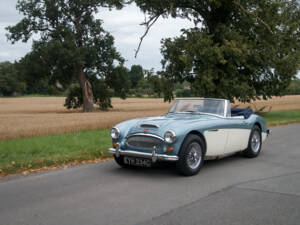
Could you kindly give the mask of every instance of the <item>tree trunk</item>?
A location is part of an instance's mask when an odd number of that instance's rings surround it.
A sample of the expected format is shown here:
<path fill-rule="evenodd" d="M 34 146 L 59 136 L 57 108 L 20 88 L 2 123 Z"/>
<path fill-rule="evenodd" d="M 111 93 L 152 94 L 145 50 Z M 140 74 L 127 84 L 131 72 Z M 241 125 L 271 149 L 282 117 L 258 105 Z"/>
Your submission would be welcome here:
<path fill-rule="evenodd" d="M 82 91 L 83 101 L 83 111 L 86 112 L 91 112 L 94 110 L 93 99 L 94 101 L 92 89 L 90 82 L 87 80 L 83 71 L 83 68 L 78 68 L 76 71 L 77 78 L 79 82 Z"/>

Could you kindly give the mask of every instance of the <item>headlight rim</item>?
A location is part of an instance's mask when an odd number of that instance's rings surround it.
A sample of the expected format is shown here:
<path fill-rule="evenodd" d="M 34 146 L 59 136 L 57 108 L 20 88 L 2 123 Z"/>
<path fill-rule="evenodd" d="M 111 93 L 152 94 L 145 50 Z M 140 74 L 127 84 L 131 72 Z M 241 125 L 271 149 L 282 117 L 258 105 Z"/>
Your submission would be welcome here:
<path fill-rule="evenodd" d="M 116 127 L 112 127 L 114 128 L 111 128 L 110 134 L 112 139 L 118 139 L 120 136 L 120 130 Z M 112 131 L 113 129 L 117 131 L 118 134 L 117 137 L 113 137 L 112 135 Z"/>
<path fill-rule="evenodd" d="M 164 134 L 164 141 L 169 144 L 171 144 L 175 142 L 177 138 L 176 133 L 172 130 L 167 130 Z M 172 135 L 172 139 L 171 137 L 172 140 L 171 141 L 167 141 L 166 136 L 167 133 L 171 133 Z"/>

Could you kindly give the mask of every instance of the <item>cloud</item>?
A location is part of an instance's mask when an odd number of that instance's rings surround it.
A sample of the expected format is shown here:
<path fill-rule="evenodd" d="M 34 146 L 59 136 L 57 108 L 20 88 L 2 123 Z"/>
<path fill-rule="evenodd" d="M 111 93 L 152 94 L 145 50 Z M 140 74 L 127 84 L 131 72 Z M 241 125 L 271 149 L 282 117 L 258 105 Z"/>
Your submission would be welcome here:
<path fill-rule="evenodd" d="M 131 5 L 119 10 L 100 9 L 96 17 L 102 19 L 104 28 L 114 36 L 117 49 L 126 60 L 126 65 L 129 67 L 134 64 L 140 64 L 147 69 L 155 68 L 158 71 L 161 67 L 160 63 L 161 59 L 160 49 L 161 45 L 160 42 L 162 38 L 178 36 L 180 33 L 180 29 L 193 26 L 193 24 L 187 20 L 177 19 L 159 19 L 155 25 L 152 28 L 146 38 L 145 38 L 138 56 L 138 58 L 134 58 L 135 50 L 144 31 L 144 27 L 140 25 L 144 20 L 144 15 L 135 5 Z M 8 1 L 0 1 L 0 61 L 13 61 L 19 59 L 29 52 L 31 48 L 32 40 L 27 43 L 19 42 L 13 45 L 7 40 L 5 27 L 16 24 L 22 17 L 15 8 L 17 0 L 10 0 Z"/>
<path fill-rule="evenodd" d="M 160 51 L 161 45 L 160 41 L 164 38 L 179 36 L 181 34 L 180 30 L 183 28 L 188 28 L 193 27 L 193 23 L 187 20 L 170 18 L 168 19 L 162 19 L 161 17 L 151 29 L 143 42 L 137 58 L 134 58 L 135 50 L 138 46 L 139 40 L 143 34 L 145 28 L 140 25 L 144 20 L 144 15 L 135 5 L 131 5 L 119 10 L 100 9 L 96 17 L 103 20 L 103 27 L 114 36 L 117 49 L 126 60 L 126 66 L 129 67 L 134 64 L 139 64 L 148 69 L 153 68 L 157 70 L 161 70 L 161 66 L 160 62 L 162 58 Z M 16 24 L 22 17 L 16 9 L 15 7 L 17 0 L 2 0 L 0 3 L 0 61 L 13 61 L 19 59 L 31 50 L 32 39 L 28 43 L 18 42 L 13 45 L 7 41 L 5 27 Z"/>
<path fill-rule="evenodd" d="M 173 18 L 166 19 L 160 18 L 151 29 L 143 42 L 137 58 L 134 58 L 135 52 L 138 46 L 140 38 L 144 33 L 145 27 L 140 25 L 145 19 L 144 14 L 134 5 L 130 5 L 119 11 L 115 10 L 111 11 L 107 10 L 102 10 L 97 14 L 97 18 L 101 18 L 104 22 L 104 26 L 115 38 L 116 47 L 127 60 L 126 66 L 130 66 L 133 64 L 140 64 L 145 68 L 149 69 L 154 68 L 158 71 L 161 67 L 160 62 L 162 58 L 160 51 L 161 45 L 161 41 L 163 38 L 174 37 L 180 35 L 180 29 L 185 28 L 194 27 L 193 23 L 187 20 L 179 19 L 171 19 Z"/>

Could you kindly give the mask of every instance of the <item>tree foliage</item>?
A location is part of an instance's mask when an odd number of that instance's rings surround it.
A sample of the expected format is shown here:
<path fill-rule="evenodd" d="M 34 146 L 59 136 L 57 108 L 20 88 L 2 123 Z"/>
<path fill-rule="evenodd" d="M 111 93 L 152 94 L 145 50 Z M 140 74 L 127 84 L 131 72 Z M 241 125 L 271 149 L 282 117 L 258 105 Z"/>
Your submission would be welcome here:
<path fill-rule="evenodd" d="M 138 65 L 132 65 L 131 67 L 130 74 L 131 88 L 137 88 L 137 85 L 140 80 L 144 77 L 144 72 L 142 66 Z"/>
<path fill-rule="evenodd" d="M 164 90 L 166 99 L 170 100 L 173 96 L 172 86 L 175 82 L 190 81 L 193 89 L 199 96 L 226 98 L 232 100 L 236 98 L 241 101 L 248 101 L 257 99 L 261 97 L 265 99 L 283 94 L 283 90 L 287 87 L 299 68 L 300 57 L 299 50 L 299 34 L 300 20 L 299 5 L 296 0 L 284 0 L 280 1 L 270 0 L 205 0 L 201 1 L 191 0 L 170 0 L 166 1 L 154 0 L 135 0 L 136 4 L 149 15 L 148 27 L 159 16 L 165 17 L 169 16 L 183 18 L 191 20 L 195 23 L 195 27 L 190 29 L 182 29 L 182 33 L 179 37 L 166 39 L 162 41 L 163 68 L 162 75 L 170 85 Z"/>
<path fill-rule="evenodd" d="M 26 88 L 26 84 L 18 75 L 18 71 L 14 63 L 11 63 L 7 61 L 8 62 L 1 62 L 0 65 L 0 95 L 6 96 L 10 96 L 14 94 L 22 94 L 25 92 Z"/>
<path fill-rule="evenodd" d="M 112 92 L 107 86 L 105 80 L 101 79 L 97 79 L 92 82 L 93 86 L 94 94 L 94 102 L 98 105 L 101 110 L 107 110 L 108 108 L 112 108 L 111 102 Z M 66 97 L 64 106 L 68 109 L 77 109 L 82 107 L 83 103 L 82 93 L 81 90 L 80 86 L 77 84 L 74 84 L 70 85 L 67 91 L 67 97 Z"/>
<path fill-rule="evenodd" d="M 293 80 L 292 81 L 289 86 L 285 91 L 285 95 L 300 95 L 300 79 L 298 78 L 297 78 Z"/>
<path fill-rule="evenodd" d="M 58 80 L 53 79 L 53 77 L 48 75 L 49 74 L 49 70 L 45 64 L 41 59 L 38 54 L 34 52 L 29 53 L 15 63 L 16 70 L 18 71 L 18 77 L 23 80 L 26 84 L 26 94 L 34 94 L 57 95 L 61 95 L 65 88 L 61 85 L 60 89 L 57 85 L 58 83 L 61 84 Z"/>
<path fill-rule="evenodd" d="M 107 79 L 107 84 L 114 89 L 114 96 L 117 96 L 123 99 L 125 99 L 128 91 L 129 91 L 130 87 L 130 74 L 128 69 L 122 65 L 120 65 L 115 68 Z"/>
<path fill-rule="evenodd" d="M 79 84 L 81 89 L 83 107 L 84 111 L 92 111 L 94 102 L 93 89 L 87 74 L 96 73 L 98 78 L 106 80 L 111 74 L 116 64 L 122 64 L 124 60 L 116 50 L 114 46 L 114 38 L 107 32 L 103 28 L 102 20 L 94 18 L 100 7 L 116 8 L 119 9 L 123 7 L 123 0 L 57 0 L 53 1 L 47 0 L 18 0 L 17 9 L 25 16 L 22 20 L 14 26 L 7 27 L 9 33 L 7 36 L 13 43 L 21 40 L 25 42 L 36 32 L 41 38 L 34 42 L 30 57 L 32 62 L 36 61 L 35 65 L 37 69 L 41 69 L 43 75 L 47 75 L 51 81 L 58 81 L 62 84 L 69 84 L 76 79 Z M 102 100 L 98 98 L 100 105 Z M 109 85 L 113 86 L 112 81 Z"/>
<path fill-rule="evenodd" d="M 147 81 L 149 82 L 150 86 L 154 92 L 158 94 L 158 98 L 159 96 L 160 98 L 163 91 L 163 81 L 159 75 L 160 74 L 155 74 L 153 70 L 149 70 L 151 71 L 147 71 Z"/>

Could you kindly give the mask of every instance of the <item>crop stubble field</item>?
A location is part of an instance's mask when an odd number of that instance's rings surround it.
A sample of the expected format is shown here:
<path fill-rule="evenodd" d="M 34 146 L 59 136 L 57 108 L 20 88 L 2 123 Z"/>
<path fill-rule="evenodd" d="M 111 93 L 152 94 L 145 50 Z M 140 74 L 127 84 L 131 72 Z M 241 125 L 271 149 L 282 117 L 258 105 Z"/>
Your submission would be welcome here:
<path fill-rule="evenodd" d="M 165 102 L 161 99 L 131 98 L 124 100 L 116 98 L 111 99 L 114 108 L 106 112 L 97 111 L 92 113 L 80 113 L 80 111 L 73 110 L 69 111 L 63 107 L 64 101 L 64 97 L 27 97 L 25 98 L 0 98 L 0 140 L 22 137 L 27 137 L 38 136 L 57 133 L 67 133 L 82 130 L 93 130 L 103 128 L 108 128 L 119 122 L 130 119 L 140 117 L 159 115 L 163 114 L 167 112 L 170 104 Z M 267 101 L 255 101 L 256 108 L 260 108 L 263 106 L 272 106 L 272 111 L 291 110 L 300 110 L 300 96 L 286 96 L 279 98 L 277 97 Z M 247 107 L 249 104 L 240 104 L 240 107 Z"/>

